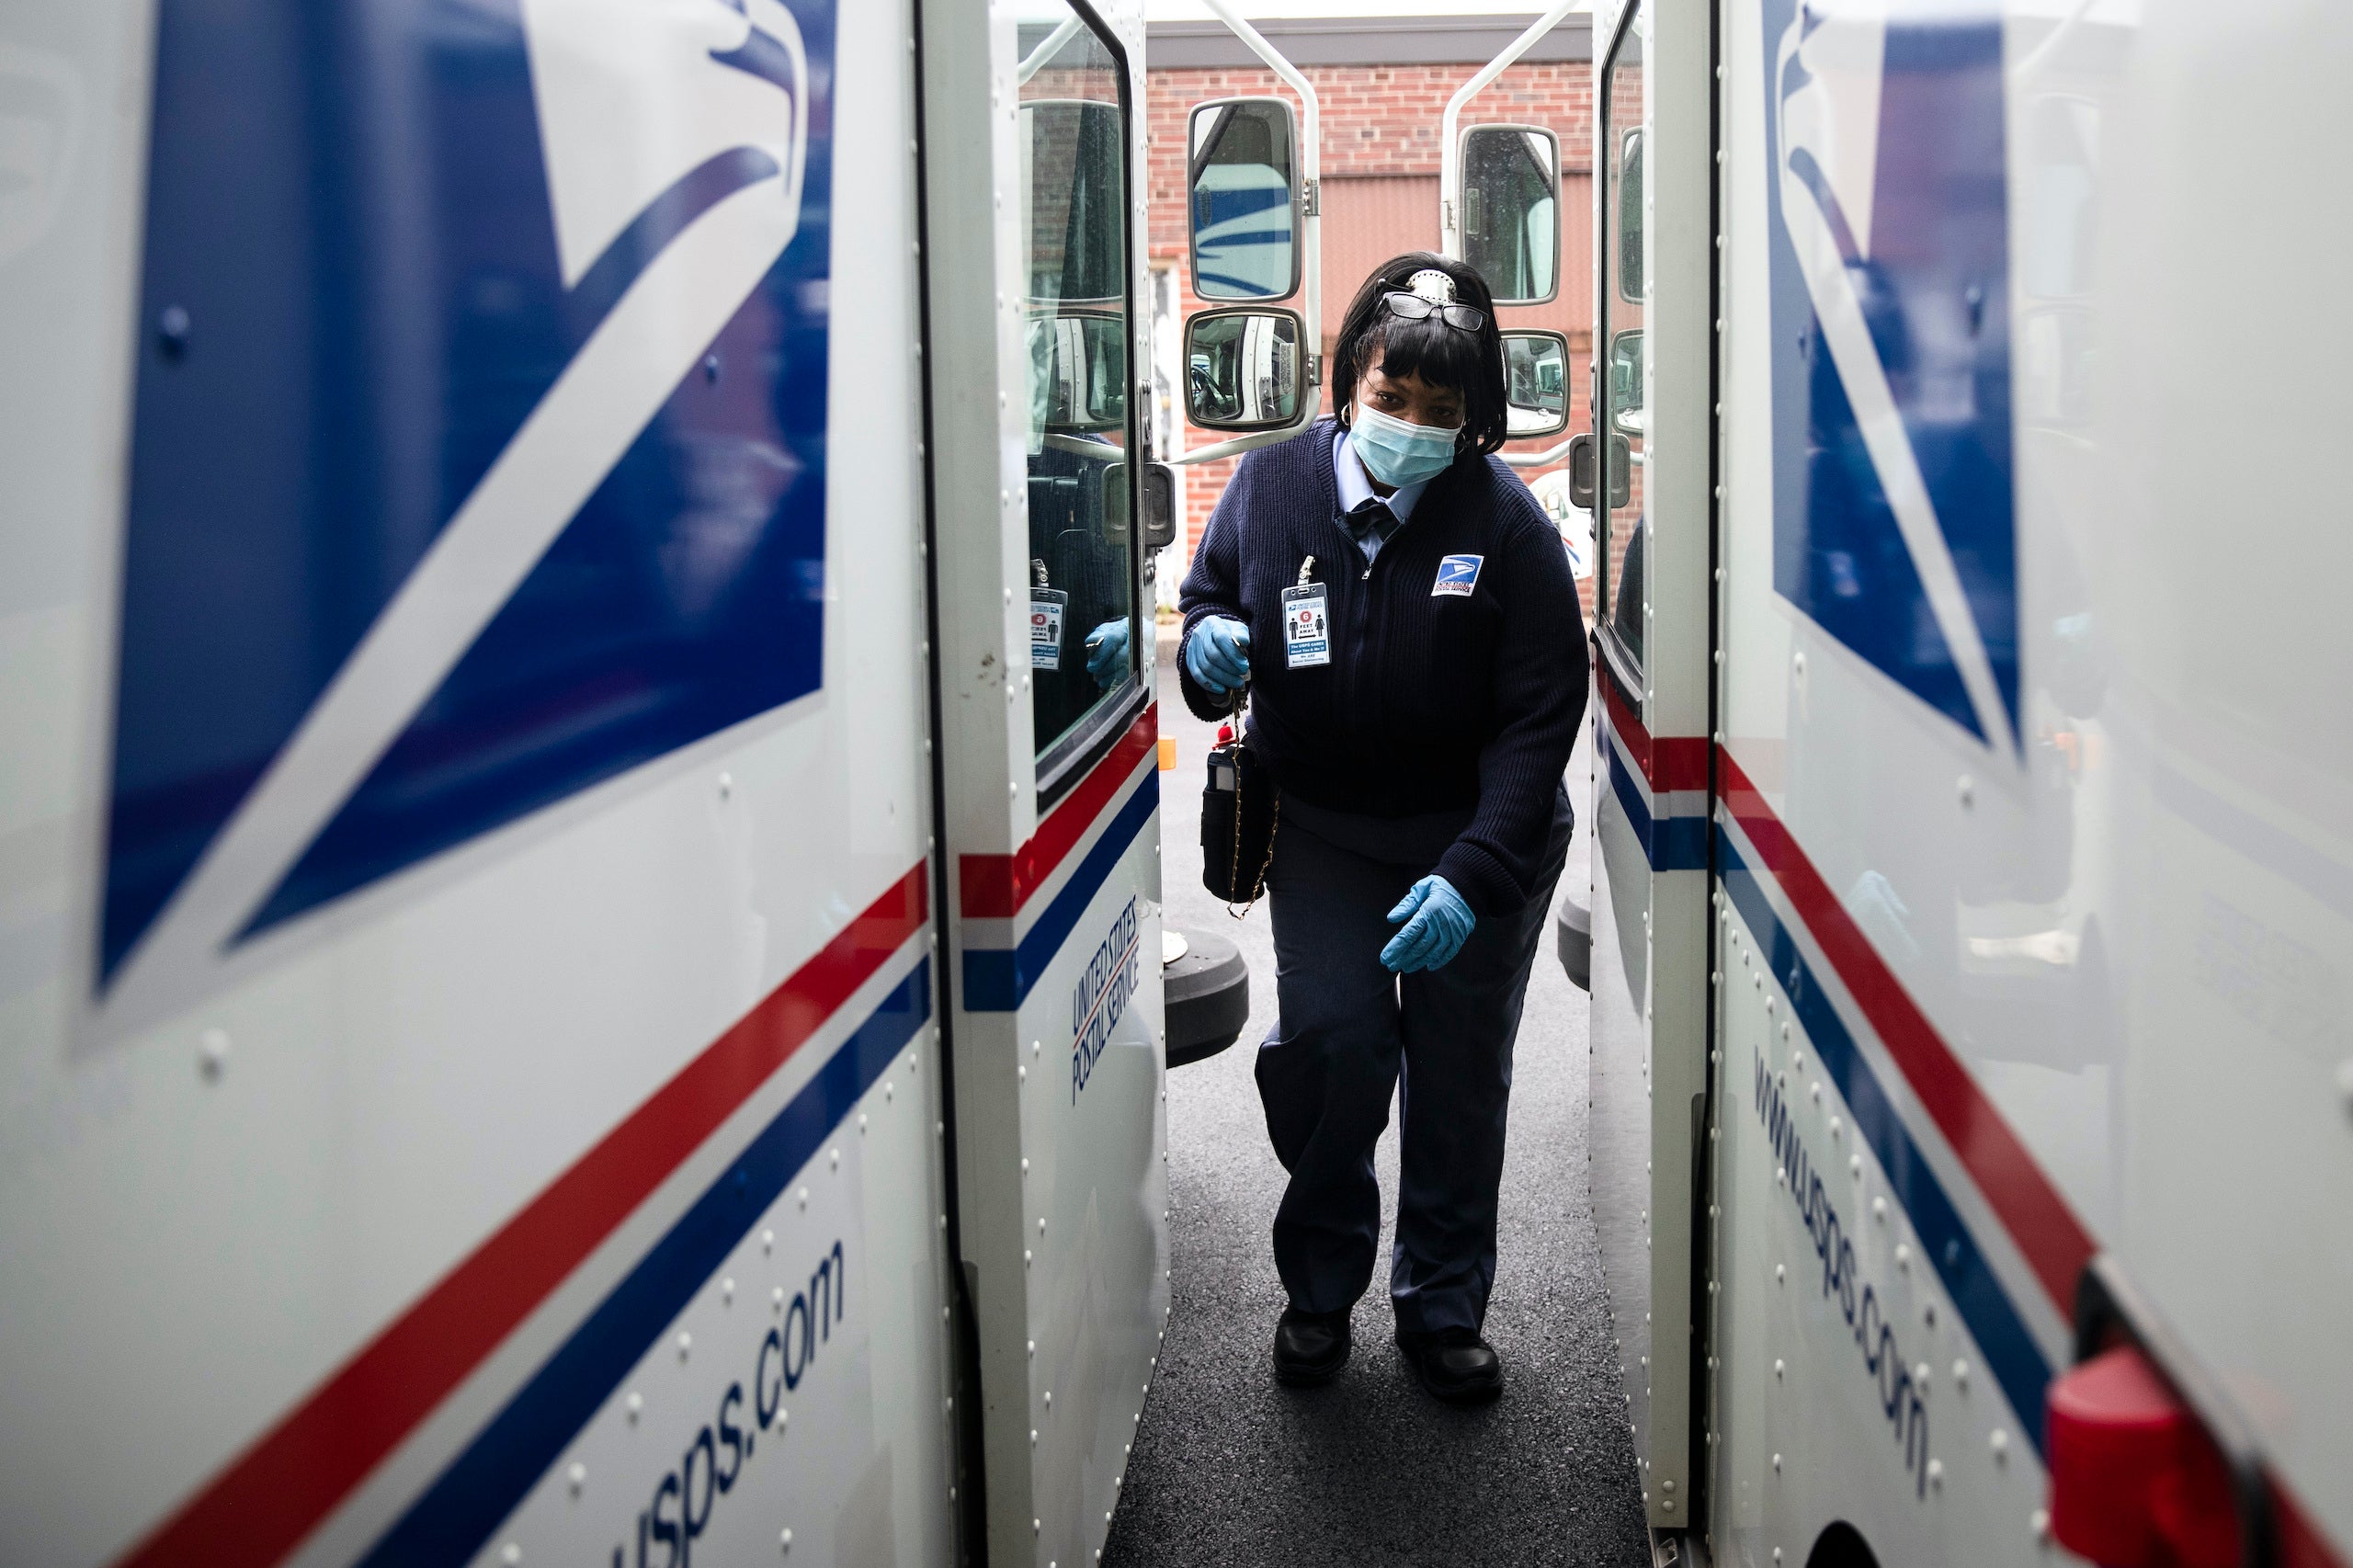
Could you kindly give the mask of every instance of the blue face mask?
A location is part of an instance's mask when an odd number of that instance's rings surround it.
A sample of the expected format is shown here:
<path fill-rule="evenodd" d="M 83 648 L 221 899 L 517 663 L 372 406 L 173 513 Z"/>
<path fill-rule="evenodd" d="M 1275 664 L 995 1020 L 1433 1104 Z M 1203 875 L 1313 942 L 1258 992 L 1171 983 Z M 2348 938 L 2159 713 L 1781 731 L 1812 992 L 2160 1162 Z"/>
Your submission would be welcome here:
<path fill-rule="evenodd" d="M 1349 428 L 1353 449 L 1375 481 L 1396 488 L 1429 480 L 1452 464 L 1461 426 L 1447 428 L 1417 425 L 1358 405 Z"/>

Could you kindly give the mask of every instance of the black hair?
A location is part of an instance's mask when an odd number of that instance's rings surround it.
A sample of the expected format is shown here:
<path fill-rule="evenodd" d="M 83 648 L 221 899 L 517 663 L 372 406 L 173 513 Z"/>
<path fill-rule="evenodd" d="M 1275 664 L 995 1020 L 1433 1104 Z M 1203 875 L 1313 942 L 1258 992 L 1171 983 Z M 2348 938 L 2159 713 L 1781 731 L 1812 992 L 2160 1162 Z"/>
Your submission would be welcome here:
<path fill-rule="evenodd" d="M 1464 400 L 1465 423 L 1457 446 L 1457 460 L 1466 452 L 1494 453 L 1507 437 L 1507 409 L 1502 345 L 1491 292 L 1477 272 L 1463 263 L 1424 251 L 1404 254 L 1376 267 L 1355 295 L 1343 321 L 1335 349 L 1331 381 L 1336 415 L 1343 427 L 1349 423 L 1349 406 L 1365 369 L 1376 365 L 1390 376 L 1415 376 L 1429 384 L 1457 391 Z M 1477 332 L 1464 332 L 1433 316 L 1410 321 L 1391 314 L 1382 301 L 1389 292 L 1408 291 L 1407 279 L 1423 269 L 1441 271 L 1453 280 L 1457 303 L 1479 310 L 1485 319 Z"/>

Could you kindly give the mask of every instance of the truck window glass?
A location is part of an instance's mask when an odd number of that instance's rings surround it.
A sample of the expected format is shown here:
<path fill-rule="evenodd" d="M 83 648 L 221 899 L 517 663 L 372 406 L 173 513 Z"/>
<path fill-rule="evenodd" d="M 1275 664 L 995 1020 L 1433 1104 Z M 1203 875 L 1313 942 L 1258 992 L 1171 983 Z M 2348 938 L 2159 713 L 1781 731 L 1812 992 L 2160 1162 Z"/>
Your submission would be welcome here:
<path fill-rule="evenodd" d="M 1139 689 L 1138 562 L 1133 528 L 1129 349 L 1133 336 L 1127 237 L 1123 66 L 1088 24 L 1064 28 L 1076 13 L 1050 3 L 1019 27 L 1020 47 L 1033 52 L 1063 36 L 1021 85 L 1026 205 L 1021 226 L 1027 278 L 1029 665 L 1040 787 L 1047 790 L 1124 713 Z"/>
<path fill-rule="evenodd" d="M 1642 599 L 1641 535 L 1646 531 L 1644 382 L 1648 371 L 1643 349 L 1647 276 L 1643 164 L 1647 110 L 1644 51 L 1650 18 L 1643 4 L 1624 28 L 1603 74 L 1599 147 L 1616 151 L 1604 156 L 1598 311 L 1596 343 L 1609 346 L 1605 373 L 1598 377 L 1596 445 L 1612 469 L 1601 496 L 1608 520 L 1600 540 L 1599 619 L 1607 644 L 1639 671 L 1643 655 L 1647 613 Z"/>

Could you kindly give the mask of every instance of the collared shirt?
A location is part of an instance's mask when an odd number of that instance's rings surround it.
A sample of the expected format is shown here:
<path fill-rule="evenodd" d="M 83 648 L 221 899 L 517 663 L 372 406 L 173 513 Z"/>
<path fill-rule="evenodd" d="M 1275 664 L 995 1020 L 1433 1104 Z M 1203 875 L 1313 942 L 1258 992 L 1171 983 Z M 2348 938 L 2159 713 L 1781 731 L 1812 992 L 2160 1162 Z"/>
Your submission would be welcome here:
<path fill-rule="evenodd" d="M 1386 498 L 1378 495 L 1361 460 L 1354 452 L 1350 436 L 1344 429 L 1334 447 L 1335 475 L 1343 515 L 1354 513 L 1371 504 L 1384 503 L 1400 528 L 1405 525 L 1430 481 L 1427 480 L 1397 488 Z M 1385 538 L 1379 528 L 1366 528 L 1356 540 L 1368 563 L 1376 557 Z"/>

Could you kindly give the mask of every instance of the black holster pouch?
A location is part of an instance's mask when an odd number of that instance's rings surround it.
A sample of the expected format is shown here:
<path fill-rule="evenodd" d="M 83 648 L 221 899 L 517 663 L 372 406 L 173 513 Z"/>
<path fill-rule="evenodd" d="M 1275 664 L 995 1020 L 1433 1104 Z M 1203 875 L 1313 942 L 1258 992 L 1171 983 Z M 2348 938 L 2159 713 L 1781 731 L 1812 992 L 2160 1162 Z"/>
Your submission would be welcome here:
<path fill-rule="evenodd" d="M 1204 887 L 1227 903 L 1254 902 L 1263 893 L 1279 814 L 1278 792 L 1271 772 L 1242 737 L 1218 744 L 1210 754 L 1200 818 Z"/>

